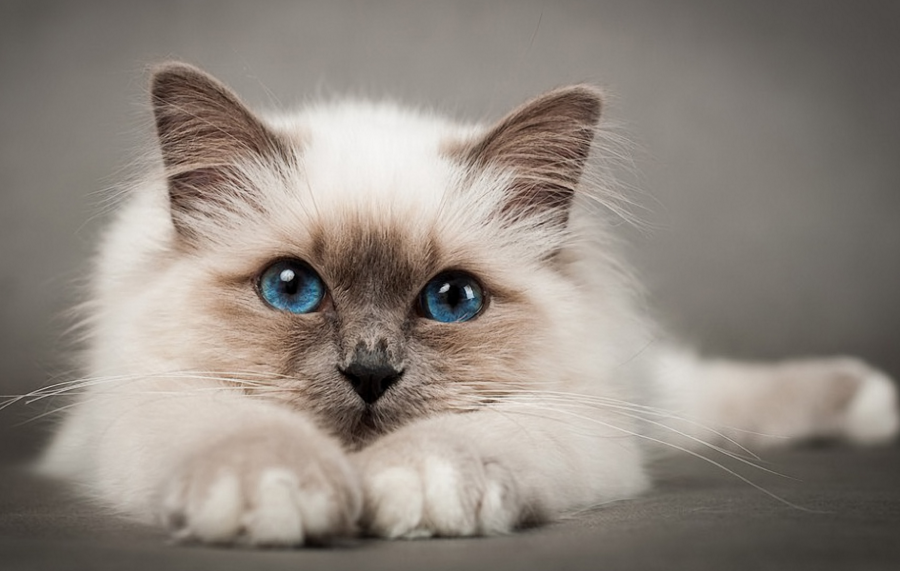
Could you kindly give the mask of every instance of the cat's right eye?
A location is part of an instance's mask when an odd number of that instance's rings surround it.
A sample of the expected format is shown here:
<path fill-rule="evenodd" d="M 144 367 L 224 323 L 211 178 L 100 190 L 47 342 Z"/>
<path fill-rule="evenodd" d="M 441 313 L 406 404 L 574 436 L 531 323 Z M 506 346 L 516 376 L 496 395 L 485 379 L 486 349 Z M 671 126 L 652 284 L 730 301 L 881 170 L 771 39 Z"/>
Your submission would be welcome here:
<path fill-rule="evenodd" d="M 424 317 L 443 323 L 449 323 L 469 321 L 479 315 L 483 309 L 486 299 L 483 289 L 474 277 L 464 272 L 454 271 L 449 271 L 440 274 L 429 281 L 421 292 L 418 301 L 419 309 Z"/>
<path fill-rule="evenodd" d="M 298 314 L 310 313 L 318 309 L 325 297 L 326 289 L 322 280 L 314 270 L 307 264 L 299 260 L 290 259 L 278 260 L 266 268 L 260 275 L 257 286 L 258 293 L 265 303 L 277 310 Z"/>

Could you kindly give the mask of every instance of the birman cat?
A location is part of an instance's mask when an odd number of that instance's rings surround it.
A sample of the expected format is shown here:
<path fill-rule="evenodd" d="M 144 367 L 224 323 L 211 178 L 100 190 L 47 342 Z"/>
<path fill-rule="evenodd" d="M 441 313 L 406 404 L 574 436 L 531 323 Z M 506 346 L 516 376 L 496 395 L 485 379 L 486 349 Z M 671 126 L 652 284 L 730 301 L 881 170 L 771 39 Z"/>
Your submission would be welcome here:
<path fill-rule="evenodd" d="M 601 91 L 585 84 L 559 88 L 530 100 L 491 125 L 464 123 L 393 104 L 351 100 L 322 102 L 291 113 L 255 114 L 219 81 L 189 65 L 171 62 L 155 69 L 151 91 L 160 158 L 126 197 L 98 250 L 88 299 L 81 308 L 86 333 L 82 378 L 59 389 L 76 394 L 40 464 L 43 471 L 77 482 L 82 490 L 122 514 L 167 526 L 175 537 L 202 542 L 277 546 L 300 545 L 361 533 L 391 538 L 501 534 L 604 502 L 635 496 L 648 488 L 646 460 L 653 446 L 721 453 L 739 446 L 762 446 L 812 437 L 833 437 L 863 444 L 889 441 L 898 430 L 896 388 L 884 374 L 850 357 L 761 364 L 703 360 L 667 340 L 638 303 L 639 284 L 621 259 L 605 209 L 615 193 L 593 163 L 603 141 Z"/>

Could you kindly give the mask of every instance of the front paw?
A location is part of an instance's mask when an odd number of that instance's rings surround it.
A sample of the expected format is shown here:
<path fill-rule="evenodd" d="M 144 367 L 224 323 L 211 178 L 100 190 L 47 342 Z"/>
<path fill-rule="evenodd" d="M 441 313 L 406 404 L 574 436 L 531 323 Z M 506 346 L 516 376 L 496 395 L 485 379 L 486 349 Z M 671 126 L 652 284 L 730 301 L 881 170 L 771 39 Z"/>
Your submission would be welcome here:
<path fill-rule="evenodd" d="M 331 441 L 322 435 L 314 434 L 300 438 L 295 434 L 283 435 L 262 432 L 258 434 L 233 435 L 193 456 L 164 491 L 162 517 L 177 539 L 210 543 L 242 543 L 267 546 L 289 546 L 322 541 L 330 537 L 352 533 L 361 510 L 361 493 L 355 473 L 343 452 Z"/>
<path fill-rule="evenodd" d="M 355 460 L 363 482 L 364 507 L 361 521 L 366 531 L 374 535 L 391 538 L 419 538 L 437 536 L 445 537 L 500 534 L 512 531 L 527 512 L 517 480 L 498 458 L 485 457 L 468 442 L 460 442 L 441 435 L 415 434 L 411 431 L 401 431 L 385 438 L 357 454 Z"/>

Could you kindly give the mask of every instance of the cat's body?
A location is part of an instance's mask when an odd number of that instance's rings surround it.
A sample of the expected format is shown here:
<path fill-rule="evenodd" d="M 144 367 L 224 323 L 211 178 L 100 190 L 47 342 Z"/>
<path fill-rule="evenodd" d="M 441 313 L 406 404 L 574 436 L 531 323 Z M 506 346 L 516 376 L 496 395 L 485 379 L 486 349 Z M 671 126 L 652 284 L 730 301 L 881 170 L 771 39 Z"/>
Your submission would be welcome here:
<path fill-rule="evenodd" d="M 215 542 L 291 545 L 363 529 L 387 537 L 500 533 L 598 503 L 633 496 L 647 487 L 644 442 L 658 440 L 682 447 L 729 438 L 750 442 L 774 436 L 837 436 L 863 443 L 884 441 L 897 431 L 896 395 L 891 381 L 863 364 L 844 359 L 755 366 L 706 362 L 666 346 L 635 302 L 634 287 L 596 210 L 605 189 L 585 170 L 600 113 L 599 93 L 584 85 L 560 89 L 525 104 L 491 128 L 461 124 L 388 105 L 347 102 L 261 119 L 248 112 L 226 88 L 191 67 L 172 63 L 154 75 L 154 107 L 165 169 L 136 187 L 103 241 L 87 314 L 86 391 L 62 423 L 42 465 L 46 470 L 81 482 L 89 492 L 125 514 L 166 523 L 181 537 Z"/>

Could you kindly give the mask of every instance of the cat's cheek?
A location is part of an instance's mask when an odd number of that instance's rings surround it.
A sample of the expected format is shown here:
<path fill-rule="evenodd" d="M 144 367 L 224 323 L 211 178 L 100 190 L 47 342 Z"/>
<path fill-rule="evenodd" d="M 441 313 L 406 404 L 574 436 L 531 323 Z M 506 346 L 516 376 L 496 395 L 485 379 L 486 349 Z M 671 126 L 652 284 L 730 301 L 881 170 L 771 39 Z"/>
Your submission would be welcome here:
<path fill-rule="evenodd" d="M 320 542 L 332 537 L 349 535 L 355 532 L 362 505 L 360 487 L 354 469 L 343 454 L 324 438 L 311 447 L 308 441 L 301 449 L 287 439 L 275 436 L 265 439 L 236 438 L 196 455 L 166 484 L 162 495 L 161 518 L 177 540 L 219 544 L 244 544 L 266 546 L 292 546 Z"/>
<path fill-rule="evenodd" d="M 362 478 L 364 506 L 361 522 L 367 533 L 388 538 L 420 538 L 436 536 L 446 537 L 505 534 L 514 530 L 527 510 L 515 476 L 497 459 L 482 457 L 475 448 L 435 435 L 431 437 L 406 430 L 385 438 L 357 454 L 354 458 Z"/>

